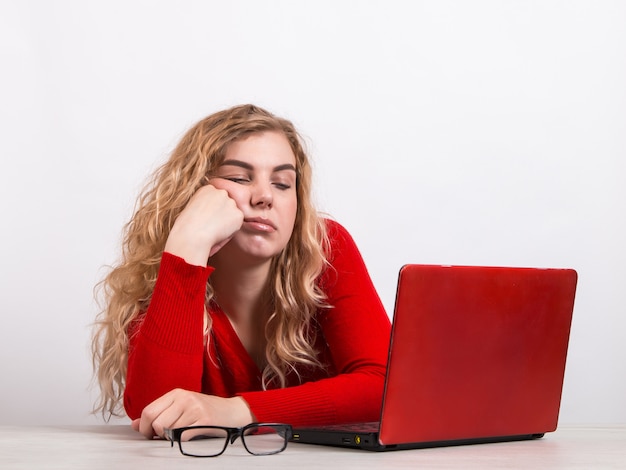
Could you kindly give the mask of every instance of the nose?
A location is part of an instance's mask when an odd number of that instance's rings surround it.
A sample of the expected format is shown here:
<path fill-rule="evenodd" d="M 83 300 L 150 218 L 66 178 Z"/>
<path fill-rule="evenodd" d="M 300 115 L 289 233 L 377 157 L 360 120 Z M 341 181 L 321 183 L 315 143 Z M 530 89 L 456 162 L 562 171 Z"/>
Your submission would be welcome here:
<path fill-rule="evenodd" d="M 256 182 L 251 188 L 251 205 L 257 207 L 271 207 L 273 200 L 273 196 L 271 188 L 271 184 L 267 183 Z"/>

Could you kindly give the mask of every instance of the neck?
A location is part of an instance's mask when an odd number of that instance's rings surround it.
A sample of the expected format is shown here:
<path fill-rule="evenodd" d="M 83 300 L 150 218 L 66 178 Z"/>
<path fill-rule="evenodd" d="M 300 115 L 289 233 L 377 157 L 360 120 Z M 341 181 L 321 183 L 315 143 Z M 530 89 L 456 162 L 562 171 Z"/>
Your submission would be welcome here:
<path fill-rule="evenodd" d="M 243 345 L 260 370 L 264 368 L 266 364 L 265 354 L 266 344 L 265 330 L 271 307 L 267 291 L 270 263 L 259 265 L 254 268 L 248 267 L 243 269 L 231 260 L 223 263 L 217 260 L 210 264 L 216 269 L 211 276 L 211 283 L 213 288 L 215 301 L 227 317 Z"/>
<path fill-rule="evenodd" d="M 254 317 L 258 317 L 260 312 L 267 310 L 267 298 L 266 291 L 271 261 L 266 259 L 263 263 L 243 265 L 231 259 L 221 259 L 218 255 L 209 262 L 215 269 L 211 276 L 211 283 L 216 301 L 233 322 L 249 322 Z"/>

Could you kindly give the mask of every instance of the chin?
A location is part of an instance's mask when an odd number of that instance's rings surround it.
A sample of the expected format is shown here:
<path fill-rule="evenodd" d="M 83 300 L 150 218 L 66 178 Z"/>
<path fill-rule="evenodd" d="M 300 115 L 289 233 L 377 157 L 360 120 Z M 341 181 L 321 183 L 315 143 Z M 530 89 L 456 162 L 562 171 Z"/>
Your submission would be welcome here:
<path fill-rule="evenodd" d="M 263 261 L 265 260 L 269 260 L 280 254 L 286 246 L 266 242 L 266 240 L 232 240 L 235 242 L 233 247 L 240 253 L 240 256 L 246 256 L 254 259 Z"/>

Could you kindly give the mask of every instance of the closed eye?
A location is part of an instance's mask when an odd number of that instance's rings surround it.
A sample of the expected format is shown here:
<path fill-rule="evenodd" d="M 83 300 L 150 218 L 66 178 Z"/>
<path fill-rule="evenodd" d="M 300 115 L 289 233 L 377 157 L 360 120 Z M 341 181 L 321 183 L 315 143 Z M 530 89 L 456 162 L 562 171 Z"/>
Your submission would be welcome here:
<path fill-rule="evenodd" d="M 243 177 L 220 177 L 222 178 L 236 183 L 241 184 L 249 183 L 250 181 L 250 179 Z"/>
<path fill-rule="evenodd" d="M 291 184 L 281 183 L 275 182 L 277 183 L 273 183 L 276 188 L 283 191 L 291 188 Z"/>

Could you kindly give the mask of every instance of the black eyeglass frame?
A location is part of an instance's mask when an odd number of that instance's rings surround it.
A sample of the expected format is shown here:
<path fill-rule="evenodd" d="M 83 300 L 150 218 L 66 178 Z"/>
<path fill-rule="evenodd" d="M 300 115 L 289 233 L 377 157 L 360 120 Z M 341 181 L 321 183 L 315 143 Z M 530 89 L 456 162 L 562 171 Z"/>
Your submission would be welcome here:
<path fill-rule="evenodd" d="M 172 448 L 177 441 L 181 454 L 188 456 L 201 458 L 212 457 L 216 457 L 224 453 L 229 444 L 233 444 L 237 438 L 241 438 L 244 447 L 248 453 L 259 456 L 276 454 L 285 450 L 289 441 L 293 434 L 292 425 L 281 423 L 251 423 L 243 427 L 226 427 L 220 426 L 202 425 L 174 428 L 164 428 L 164 437 L 171 442 Z M 224 446 L 220 452 L 212 455 L 199 455 L 187 453 L 183 450 L 181 439 L 183 432 L 196 429 L 216 429 L 226 431 L 227 435 L 224 441 Z M 267 452 L 254 452 L 249 449 L 246 443 L 245 438 L 246 433 L 252 429 L 257 428 L 271 428 L 277 431 L 277 434 L 283 437 L 283 444 L 280 449 Z"/>

